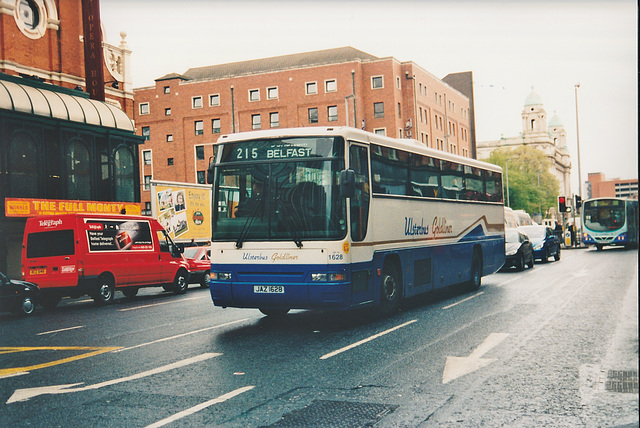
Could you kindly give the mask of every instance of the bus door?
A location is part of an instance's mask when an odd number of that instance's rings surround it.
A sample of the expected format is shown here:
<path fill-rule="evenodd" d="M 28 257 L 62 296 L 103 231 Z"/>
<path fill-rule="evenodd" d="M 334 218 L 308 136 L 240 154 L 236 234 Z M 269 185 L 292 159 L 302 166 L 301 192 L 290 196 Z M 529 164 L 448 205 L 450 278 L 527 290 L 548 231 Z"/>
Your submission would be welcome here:
<path fill-rule="evenodd" d="M 355 172 L 355 195 L 350 200 L 350 226 L 351 240 L 355 243 L 364 241 L 367 233 L 370 201 L 369 164 L 368 146 L 352 143 L 349 148 L 349 168 Z M 352 270 L 351 274 L 352 288 L 352 305 L 372 300 L 373 296 L 373 268 L 371 261 L 370 248 L 366 246 L 353 245 L 351 250 Z"/>

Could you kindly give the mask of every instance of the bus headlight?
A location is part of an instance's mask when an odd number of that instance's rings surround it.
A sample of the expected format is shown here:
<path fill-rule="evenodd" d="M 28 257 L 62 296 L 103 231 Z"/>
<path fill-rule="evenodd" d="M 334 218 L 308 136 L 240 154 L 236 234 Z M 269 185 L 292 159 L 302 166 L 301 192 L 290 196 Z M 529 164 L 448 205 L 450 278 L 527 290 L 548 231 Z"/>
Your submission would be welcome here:
<path fill-rule="evenodd" d="M 229 272 L 211 272 L 210 274 L 210 278 L 211 280 L 215 280 L 230 281 L 232 278 L 232 274 Z"/>
<path fill-rule="evenodd" d="M 346 274 L 342 273 L 311 273 L 311 282 L 329 282 L 346 281 Z"/>

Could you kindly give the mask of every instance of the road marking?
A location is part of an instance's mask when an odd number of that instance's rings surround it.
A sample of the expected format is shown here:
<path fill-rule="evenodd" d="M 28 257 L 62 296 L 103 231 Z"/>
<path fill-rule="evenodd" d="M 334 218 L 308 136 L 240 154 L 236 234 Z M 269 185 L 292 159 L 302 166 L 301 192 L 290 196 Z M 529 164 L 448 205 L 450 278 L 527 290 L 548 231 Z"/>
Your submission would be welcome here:
<path fill-rule="evenodd" d="M 239 320 L 230 322 L 189 332 L 173 336 L 160 339 L 150 342 L 144 343 L 137 345 L 129 347 L 116 349 L 112 352 L 116 353 L 141 347 L 159 343 L 191 335 L 215 329 L 224 327 L 238 323 L 243 322 L 248 320 L 249 318 Z"/>
<path fill-rule="evenodd" d="M 504 340 L 510 334 L 506 333 L 492 333 L 467 357 L 453 357 L 447 356 L 443 374 L 442 384 L 445 384 L 457 378 L 473 372 L 490 364 L 497 359 L 485 359 L 481 357 Z"/>
<path fill-rule="evenodd" d="M 129 381 L 138 379 L 165 372 L 216 357 L 222 355 L 221 353 L 206 353 L 200 355 L 173 363 L 150 370 L 126 377 L 103 382 L 97 384 L 74 388 L 73 387 L 84 384 L 83 382 L 63 385 L 55 385 L 43 387 L 20 389 L 15 391 L 6 403 L 7 404 L 16 402 L 27 401 L 31 398 L 42 395 L 49 394 L 49 395 L 70 393 L 97 389 Z"/>
<path fill-rule="evenodd" d="M 497 287 L 501 287 L 515 281 L 519 279 L 521 279 L 522 276 L 520 275 L 508 280 L 503 282 L 496 285 Z"/>
<path fill-rule="evenodd" d="M 168 424 L 193 414 L 210 406 L 224 402 L 236 396 L 253 389 L 255 386 L 247 386 L 235 390 L 216 398 L 200 404 L 191 408 L 178 413 L 172 416 L 147 426 L 146 428 L 157 428 Z"/>
<path fill-rule="evenodd" d="M 72 327 L 61 329 L 50 331 L 38 333 L 35 335 L 43 335 L 56 333 L 66 331 L 82 328 L 85 326 L 75 326 L 73 327 Z"/>
<path fill-rule="evenodd" d="M 462 303 L 484 294 L 484 292 L 480 292 L 471 296 L 452 304 L 444 307 L 441 309 L 445 310 L 458 305 Z"/>
<path fill-rule="evenodd" d="M 127 308 L 122 309 L 118 309 L 118 311 L 122 312 L 127 311 L 140 309 L 158 306 L 167 304 L 171 304 L 183 302 L 185 301 L 199 299 L 203 297 L 192 297 L 190 298 L 184 298 L 179 300 L 175 300 L 164 302 L 138 306 Z"/>
<path fill-rule="evenodd" d="M 45 363 L 30 366 L 5 369 L 0 369 L 0 377 L 11 375 L 22 372 L 27 372 L 31 370 L 41 369 L 74 361 L 113 351 L 119 349 L 119 347 L 81 347 L 76 347 L 0 347 L 0 354 L 7 353 L 41 351 L 51 350 L 60 351 L 89 350 L 90 352 L 70 357 Z"/>
<path fill-rule="evenodd" d="M 347 346 L 332 352 L 324 355 L 319 358 L 322 359 L 327 359 L 339 354 L 376 339 L 382 336 L 404 327 L 416 322 L 418 320 L 412 320 L 377 334 L 369 337 L 360 341 Z"/>

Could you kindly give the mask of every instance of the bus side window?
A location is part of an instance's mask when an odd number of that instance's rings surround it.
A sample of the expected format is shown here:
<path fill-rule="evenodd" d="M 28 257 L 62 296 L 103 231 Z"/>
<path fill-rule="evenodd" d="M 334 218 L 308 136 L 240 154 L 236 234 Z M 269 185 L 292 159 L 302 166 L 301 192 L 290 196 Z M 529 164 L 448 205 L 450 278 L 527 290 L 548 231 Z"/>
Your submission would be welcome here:
<path fill-rule="evenodd" d="M 355 196 L 350 199 L 351 213 L 351 236 L 354 241 L 361 241 L 365 238 L 367 231 L 370 196 L 369 191 L 369 177 L 367 148 L 363 146 L 351 145 L 349 153 L 349 166 L 355 173 Z"/>

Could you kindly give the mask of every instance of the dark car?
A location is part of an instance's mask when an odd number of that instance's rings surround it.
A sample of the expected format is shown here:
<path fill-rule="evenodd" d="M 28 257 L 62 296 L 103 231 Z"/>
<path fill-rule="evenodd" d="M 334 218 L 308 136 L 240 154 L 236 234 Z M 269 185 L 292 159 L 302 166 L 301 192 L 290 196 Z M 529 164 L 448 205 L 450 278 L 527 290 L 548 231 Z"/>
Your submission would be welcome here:
<path fill-rule="evenodd" d="M 211 262 L 209 256 L 209 247 L 199 246 L 194 247 L 186 247 L 183 254 L 189 264 L 190 276 L 190 283 L 199 283 L 204 288 L 210 287 L 209 285 Z"/>
<path fill-rule="evenodd" d="M 34 311 L 39 299 L 39 290 L 36 284 L 30 282 L 11 279 L 0 271 L 0 311 L 10 311 L 17 315 L 31 315 Z"/>
<path fill-rule="evenodd" d="M 519 271 L 523 271 L 526 265 L 532 268 L 534 265 L 534 254 L 533 247 L 527 235 L 514 228 L 505 228 L 505 249 L 506 261 L 503 270 L 514 266 Z"/>
<path fill-rule="evenodd" d="M 517 228 L 528 236 L 533 246 L 535 260 L 541 260 L 543 263 L 548 261 L 549 257 L 553 256 L 556 261 L 560 260 L 561 254 L 561 250 L 560 241 L 557 236 L 550 227 L 542 225 L 528 225 Z"/>

